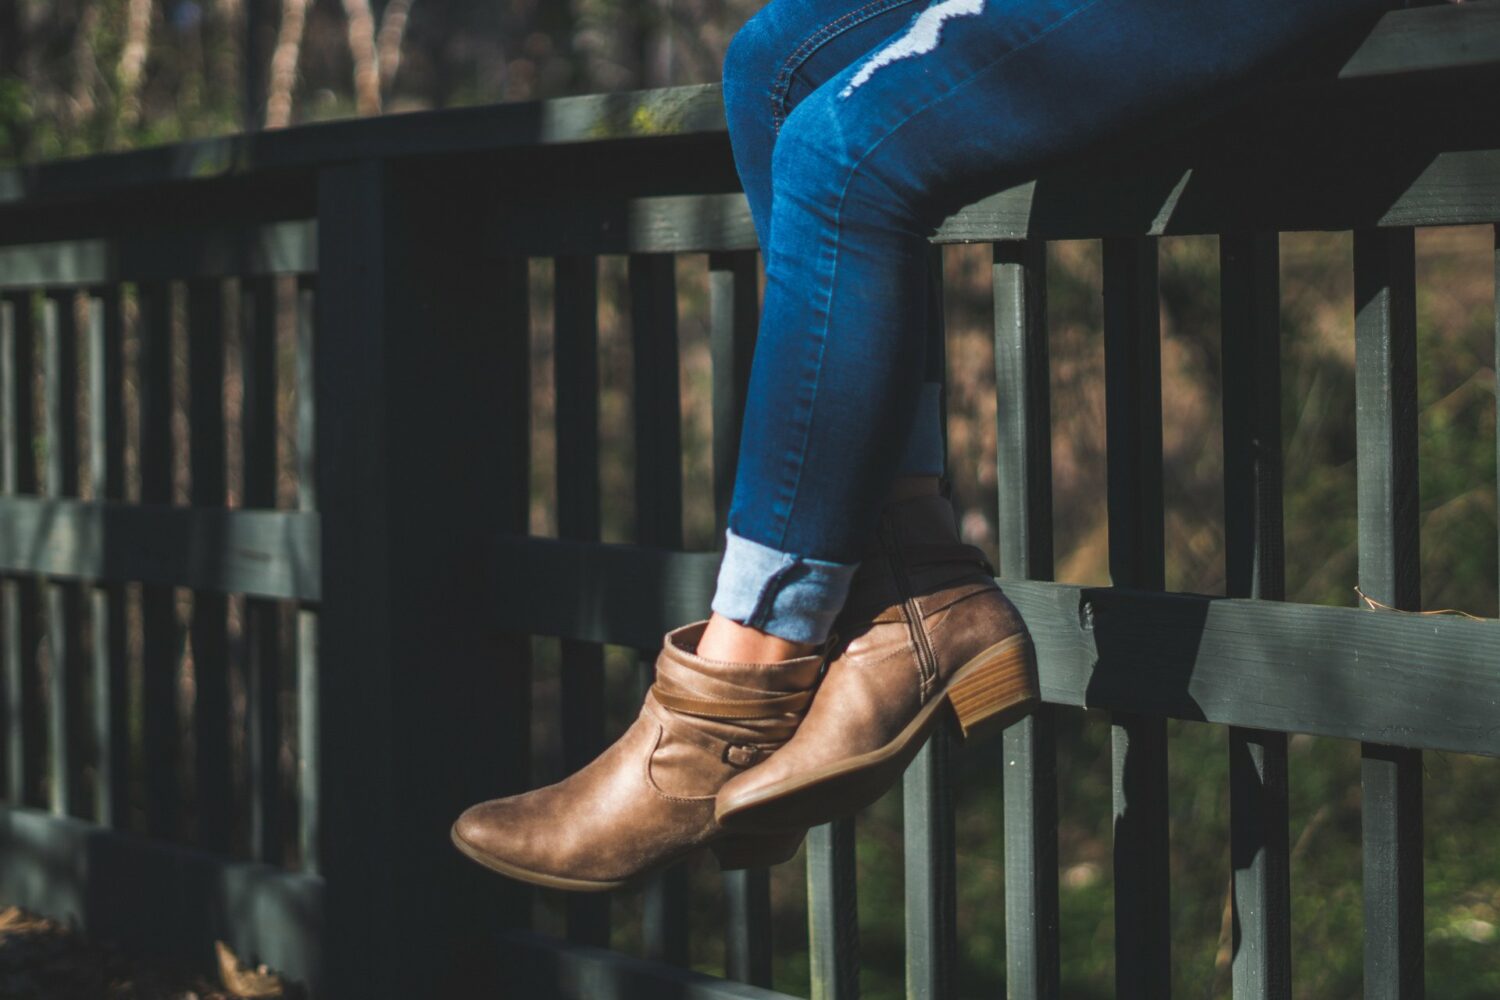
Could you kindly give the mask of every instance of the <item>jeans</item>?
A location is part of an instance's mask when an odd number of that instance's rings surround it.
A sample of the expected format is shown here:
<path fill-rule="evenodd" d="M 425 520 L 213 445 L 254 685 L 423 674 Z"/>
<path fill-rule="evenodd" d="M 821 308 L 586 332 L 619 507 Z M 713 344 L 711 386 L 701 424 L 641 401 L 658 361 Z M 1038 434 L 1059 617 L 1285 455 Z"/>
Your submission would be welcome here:
<path fill-rule="evenodd" d="M 791 641 L 819 642 L 828 634 L 879 516 L 878 506 L 898 474 L 943 472 L 939 371 L 935 372 L 931 235 L 948 214 L 988 194 L 1034 177 L 1040 166 L 1114 135 L 1181 123 L 1239 100 L 1318 33 L 1390 6 L 1387 0 L 851 0 L 772 0 L 735 35 L 726 57 L 723 90 L 732 149 L 766 263 L 766 288 L 713 611 Z"/>

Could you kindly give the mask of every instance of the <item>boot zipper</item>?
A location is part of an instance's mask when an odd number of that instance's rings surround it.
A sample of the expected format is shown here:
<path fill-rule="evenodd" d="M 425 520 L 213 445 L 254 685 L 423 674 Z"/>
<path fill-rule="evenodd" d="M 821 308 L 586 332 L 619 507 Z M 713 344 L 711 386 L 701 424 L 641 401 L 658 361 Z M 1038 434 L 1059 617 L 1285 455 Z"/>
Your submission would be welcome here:
<path fill-rule="evenodd" d="M 936 658 L 927 635 L 920 606 L 912 591 L 904 562 L 899 555 L 898 539 L 894 525 L 887 521 L 881 527 L 886 543 L 886 555 L 901 598 L 910 636 L 916 651 L 924 702 L 937 675 Z"/>

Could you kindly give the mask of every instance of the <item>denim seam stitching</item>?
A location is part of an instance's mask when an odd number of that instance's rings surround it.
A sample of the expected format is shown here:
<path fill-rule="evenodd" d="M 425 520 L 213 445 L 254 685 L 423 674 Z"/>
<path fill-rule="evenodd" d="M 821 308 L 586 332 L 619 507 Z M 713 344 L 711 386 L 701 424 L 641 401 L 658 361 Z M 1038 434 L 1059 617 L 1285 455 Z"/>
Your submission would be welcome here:
<path fill-rule="evenodd" d="M 864 6 L 846 13 L 826 24 L 804 39 L 783 61 L 773 81 L 769 94 L 772 106 L 773 131 L 778 132 L 787 115 L 786 96 L 790 89 L 791 77 L 795 72 L 816 50 L 839 34 L 889 10 L 916 0 L 872 0 Z"/>
<path fill-rule="evenodd" d="M 778 566 L 766 578 L 756 596 L 755 602 L 745 624 L 760 629 L 771 620 L 775 599 L 779 592 L 782 582 L 795 562 L 796 556 L 783 552 Z"/>
<path fill-rule="evenodd" d="M 1025 41 L 1003 53 L 914 110 L 900 121 L 893 125 L 849 166 L 844 184 L 840 191 L 834 215 L 834 231 L 839 234 L 842 230 L 842 212 L 847 200 L 848 190 L 860 165 L 880 146 L 919 114 L 966 86 L 983 73 L 995 68 L 1027 49 L 1080 14 L 1097 6 L 1105 0 L 1090 0 Z M 783 520 L 777 548 L 782 548 L 798 495 L 812 418 L 811 404 L 800 447 L 803 461 L 798 463 L 792 495 Z M 836 282 L 838 258 L 836 238 L 834 258 L 823 303 L 824 318 L 819 335 L 819 362 L 826 347 L 833 289 Z M 813 388 L 813 406 L 816 400 L 817 382 Z"/>

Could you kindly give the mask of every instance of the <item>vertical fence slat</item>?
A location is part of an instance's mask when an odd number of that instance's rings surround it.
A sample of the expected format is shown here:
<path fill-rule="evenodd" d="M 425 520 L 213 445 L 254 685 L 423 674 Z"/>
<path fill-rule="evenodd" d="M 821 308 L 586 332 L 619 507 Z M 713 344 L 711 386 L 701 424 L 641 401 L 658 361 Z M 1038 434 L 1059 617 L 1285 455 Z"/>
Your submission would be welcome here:
<path fill-rule="evenodd" d="M 322 168 L 318 192 L 318 290 L 316 384 L 323 574 L 319 621 L 322 830 L 327 847 L 319 861 L 325 884 L 325 974 L 346 994 L 372 997 L 458 995 L 498 974 L 497 928 L 508 881 L 484 878 L 449 845 L 445 826 L 489 791 L 510 765 L 495 716 L 504 696 L 503 648 L 489 612 L 491 567 L 487 548 L 502 490 L 501 429 L 493 408 L 502 357 L 495 325 L 503 306 L 493 219 L 500 190 L 482 164 L 365 160 Z"/>
<path fill-rule="evenodd" d="M 176 688 L 177 628 L 172 586 L 159 584 L 140 585 L 143 639 L 142 728 L 147 833 L 166 838 L 178 832 L 178 745 Z M 143 504 L 170 504 L 173 498 L 172 385 L 172 289 L 166 282 L 151 282 L 138 285 L 139 315 L 138 399 L 140 410 L 140 499 Z"/>
<path fill-rule="evenodd" d="M 94 790 L 94 817 L 103 826 L 123 825 L 128 810 L 128 733 L 126 671 L 125 587 L 117 582 L 103 582 L 91 587 L 91 614 L 93 633 L 93 732 L 97 757 Z M 124 500 L 123 319 L 119 287 L 109 286 L 92 292 L 89 301 L 90 461 L 94 495 L 97 500 L 118 501 Z"/>
<path fill-rule="evenodd" d="M 498 262 L 495 278 L 501 291 L 496 334 L 499 354 L 495 396 L 499 426 L 498 464 L 500 479 L 494 515 L 496 531 L 514 535 L 529 532 L 531 497 L 531 431 L 532 401 L 530 267 L 526 257 L 512 256 Z M 500 680 L 502 690 L 499 704 L 493 707 L 497 729 L 503 736 L 502 755 L 508 766 L 498 788 L 491 788 L 490 795 L 518 794 L 530 787 L 532 715 L 532 640 L 529 634 L 518 632 L 499 636 L 499 647 L 506 669 Z M 517 882 L 503 897 L 501 919 L 507 927 L 530 927 L 534 892 Z"/>
<path fill-rule="evenodd" d="M 727 521 L 758 314 L 756 253 L 745 251 L 709 255 L 710 340 L 713 368 L 713 451 L 716 533 L 722 537 Z M 771 915 L 769 873 L 765 868 L 726 872 L 723 876 L 727 910 L 725 968 L 729 978 L 768 988 L 772 985 Z"/>
<path fill-rule="evenodd" d="M 956 957 L 956 903 L 954 849 L 954 814 L 951 769 L 952 737 L 946 725 L 939 725 L 905 772 L 903 787 L 903 830 L 905 881 L 906 982 L 908 1000 L 941 1000 L 954 994 Z"/>
<path fill-rule="evenodd" d="M 677 550 L 682 544 L 681 409 L 675 273 L 675 258 L 669 254 L 634 254 L 628 260 L 634 376 L 636 471 L 636 540 L 642 545 Z M 682 966 L 689 963 L 688 869 L 678 864 L 653 877 L 645 889 L 643 921 L 644 953 L 650 958 Z M 648 652 L 641 658 L 643 685 L 650 684 L 655 652 Z"/>
<path fill-rule="evenodd" d="M 81 813 L 80 650 L 78 644 L 82 621 L 81 591 L 76 581 L 57 581 L 47 584 L 47 627 L 49 656 L 48 699 L 49 795 L 51 811 L 60 816 Z M 46 494 L 53 497 L 75 497 L 79 494 L 77 412 L 78 370 L 76 298 L 70 290 L 46 295 L 43 305 L 43 316 L 46 437 Z"/>
<path fill-rule="evenodd" d="M 599 402 L 597 298 L 598 260 L 591 256 L 561 256 L 554 261 L 554 293 L 557 503 L 558 533 L 562 538 L 594 542 L 600 539 Z M 561 641 L 561 698 L 564 771 L 572 774 L 596 757 L 605 746 L 603 649 L 600 645 L 565 639 Z M 578 943 L 606 946 L 609 940 L 609 898 L 602 896 L 571 894 L 566 901 L 568 939 Z"/>
<path fill-rule="evenodd" d="M 1109 559 L 1113 585 L 1159 590 L 1164 587 L 1161 394 L 1157 246 L 1154 238 L 1105 239 L 1103 269 L 1107 420 Z M 1119 711 L 1112 716 L 1116 991 L 1118 997 L 1163 1000 L 1171 994 L 1166 734 L 1164 719 Z"/>
<path fill-rule="evenodd" d="M 1000 571 L 1004 578 L 1050 579 L 1053 574 L 1050 392 L 1046 310 L 1046 245 L 1038 241 L 1006 241 L 993 247 L 993 268 L 997 418 Z M 1004 854 L 1006 895 L 1007 991 L 1012 1000 L 1044 1000 L 1058 997 L 1060 984 L 1057 806 L 1055 725 L 1050 708 L 1044 707 L 1007 728 L 1003 738 Z"/>
<path fill-rule="evenodd" d="M 859 975 L 860 970 L 854 817 L 846 817 L 811 829 L 808 835 L 806 851 L 806 873 L 808 888 L 811 1000 L 857 1000 L 860 994 Z"/>
<path fill-rule="evenodd" d="M 249 811 L 249 849 L 252 857 L 275 864 L 282 860 L 280 760 L 281 727 L 279 707 L 282 674 L 278 603 L 271 600 L 250 596 L 245 598 L 244 645 Z M 277 307 L 276 280 L 268 275 L 241 282 L 240 339 L 240 368 L 242 375 L 241 434 L 243 490 L 242 503 L 245 508 L 275 509 L 276 505 L 276 339 Z"/>
<path fill-rule="evenodd" d="M 1416 382 L 1415 243 L 1412 229 L 1356 230 L 1354 241 L 1356 316 L 1356 410 L 1360 587 L 1369 597 L 1406 611 L 1420 608 Z M 1362 745 L 1365 966 L 1364 996 L 1370 1000 L 1416 1000 L 1423 995 L 1422 768 L 1420 751 L 1369 744 Z"/>
<path fill-rule="evenodd" d="M 905 881 L 906 987 L 908 999 L 935 1000 L 953 995 L 957 960 L 956 933 L 956 884 L 952 763 L 953 741 L 949 728 L 940 724 L 905 772 L 903 784 L 903 836 Z M 927 334 L 924 378 L 936 380 L 945 377 L 945 322 L 943 312 L 943 247 L 931 246 L 928 252 Z M 947 441 L 945 392 L 944 396 L 943 439 Z"/>
<path fill-rule="evenodd" d="M 1221 242 L 1223 412 L 1227 596 L 1280 600 L 1285 596 L 1281 461 L 1278 236 L 1274 233 L 1225 234 Z M 1287 1000 L 1291 995 L 1289 839 L 1286 734 L 1231 727 L 1228 734 L 1231 823 L 1233 990 L 1237 1000 Z"/>
<path fill-rule="evenodd" d="M 296 779 L 298 852 L 301 870 L 312 873 L 320 871 L 321 763 L 319 724 L 319 615 L 309 607 L 298 607 L 296 616 L 297 626 L 296 649 L 297 760 Z M 305 276 L 297 282 L 295 308 L 296 450 L 297 510 L 308 512 L 319 510 L 315 380 L 316 306 L 315 279 Z"/>
<path fill-rule="evenodd" d="M 227 595 L 220 591 L 197 590 L 193 595 L 190 631 L 194 688 L 193 716 L 197 844 L 220 853 L 229 849 L 231 778 L 228 747 L 229 715 L 227 660 Z M 224 332 L 224 286 L 218 279 L 201 279 L 188 283 L 189 439 L 190 498 L 193 507 L 220 508 L 225 504 L 226 476 L 223 380 L 225 367 Z"/>
<path fill-rule="evenodd" d="M 7 796 L 13 803 L 40 804 L 43 737 L 37 656 L 40 634 L 40 589 L 35 577 L 3 580 L 5 677 L 7 701 Z M 4 311 L 0 334 L 0 389 L 4 393 L 3 426 L 4 459 L 2 488 L 6 494 L 34 494 L 37 490 L 37 469 L 32 444 L 36 432 L 34 415 L 35 331 L 31 296 L 22 294 L 0 299 Z"/>

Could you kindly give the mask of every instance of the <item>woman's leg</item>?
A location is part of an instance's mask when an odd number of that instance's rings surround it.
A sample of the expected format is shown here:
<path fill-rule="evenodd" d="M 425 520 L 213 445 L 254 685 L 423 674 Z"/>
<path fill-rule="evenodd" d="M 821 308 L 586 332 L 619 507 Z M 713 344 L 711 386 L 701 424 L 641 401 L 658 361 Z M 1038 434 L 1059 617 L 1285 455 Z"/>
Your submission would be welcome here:
<path fill-rule="evenodd" d="M 771 244 L 772 163 L 776 137 L 785 119 L 801 100 L 878 43 L 906 26 L 930 0 L 775 0 L 750 19 L 735 36 L 725 57 L 723 90 L 727 123 L 736 164 L 762 248 Z M 902 480 L 889 496 L 935 491 L 945 469 L 941 395 L 942 351 L 933 341 L 942 335 L 934 300 L 936 286 L 925 271 L 911 277 L 926 305 L 920 326 L 907 334 L 921 342 L 923 379 L 917 410 L 901 442 L 897 474 Z M 795 614 L 785 611 L 752 627 L 715 612 L 700 644 L 709 655 L 731 659 L 770 660 L 804 650 L 822 638 L 827 623 L 795 623 Z M 852 567 L 812 565 L 814 577 L 803 582 L 802 588 L 815 594 L 820 607 L 833 607 L 831 593 L 845 590 Z M 720 588 L 733 593 L 748 582 L 754 587 L 761 574 L 734 570 L 743 560 L 733 560 Z M 730 610 L 745 605 L 746 594 L 737 600 L 727 596 L 715 603 Z M 797 643 L 782 636 L 798 636 Z"/>
<path fill-rule="evenodd" d="M 1104 137 L 1198 113 L 1238 95 L 1299 41 L 1348 17 L 1386 6 L 1379 0 L 1205 0 L 1189 6 L 1173 0 L 936 0 L 900 29 L 807 94 L 785 115 L 771 151 L 771 212 L 759 209 L 767 259 L 767 287 L 714 611 L 725 617 L 792 640 L 815 641 L 826 633 L 900 461 L 922 394 L 927 237 L 946 215 L 979 197 L 1027 178 L 1045 160 L 1075 152 Z M 764 135 L 742 156 L 755 179 Z"/>

